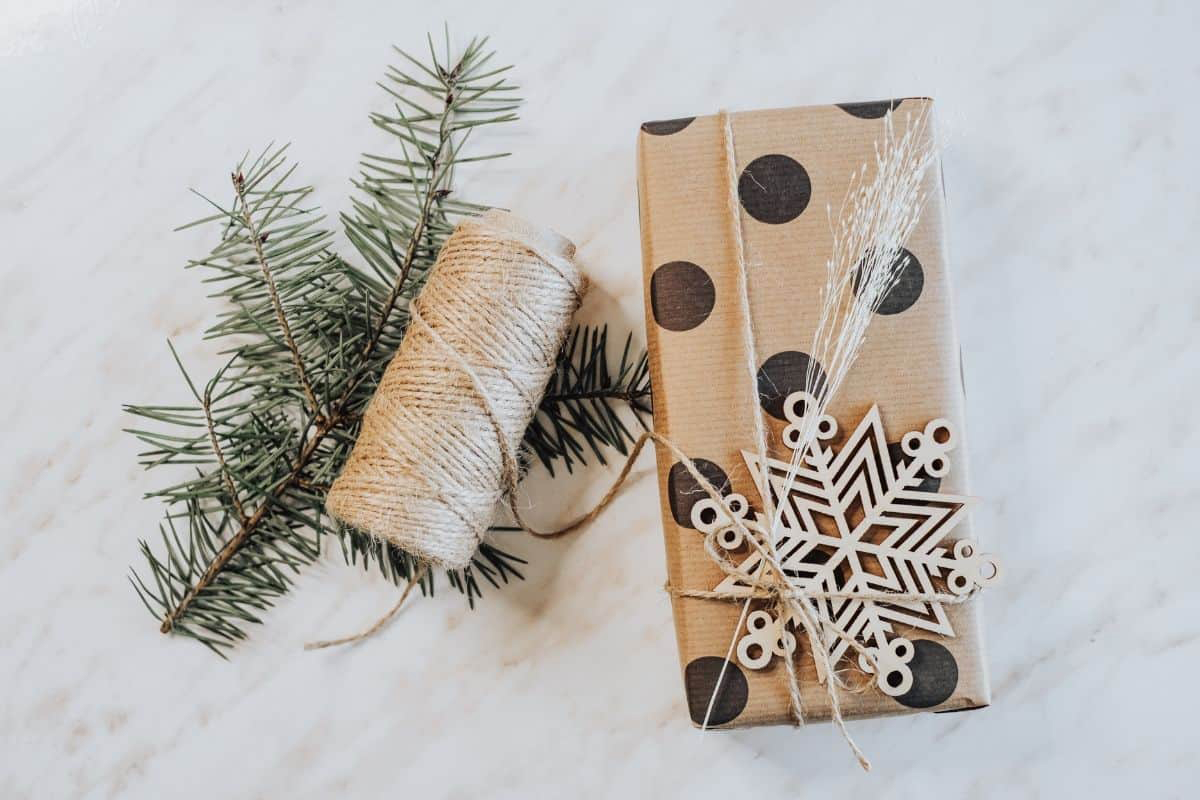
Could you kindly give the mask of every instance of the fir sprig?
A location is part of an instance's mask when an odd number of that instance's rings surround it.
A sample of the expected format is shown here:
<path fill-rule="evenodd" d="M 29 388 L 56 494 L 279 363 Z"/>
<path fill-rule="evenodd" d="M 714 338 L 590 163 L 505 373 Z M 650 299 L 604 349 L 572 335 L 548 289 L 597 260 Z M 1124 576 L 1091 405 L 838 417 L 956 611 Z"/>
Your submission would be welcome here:
<path fill-rule="evenodd" d="M 184 466 L 181 480 L 149 494 L 167 504 L 158 547 L 140 543 L 147 568 L 130 576 L 136 591 L 164 631 L 194 638 L 219 654 L 246 636 L 245 628 L 289 589 L 296 573 L 319 556 L 324 533 L 338 532 L 347 563 L 373 564 L 392 581 L 408 580 L 417 566 L 408 554 L 334 525 L 323 510 L 325 491 L 342 466 L 357 436 L 361 415 L 408 324 L 408 307 L 457 219 L 484 209 L 453 196 L 451 179 L 456 166 L 506 154 L 466 155 L 462 146 L 473 130 L 514 120 L 519 100 L 505 77 L 508 67 L 493 67 L 484 40 L 472 40 L 457 60 L 450 59 L 448 36 L 445 51 L 422 62 L 400 51 L 408 67 L 390 69 L 382 85 L 394 102 L 391 112 L 372 115 L 372 121 L 395 137 L 399 154 L 363 156 L 352 209 L 340 221 L 363 266 L 344 260 L 331 249 L 333 234 L 309 202 L 311 187 L 296 186 L 285 148 L 269 147 L 255 159 L 243 159 L 231 176 L 232 202 L 193 224 L 218 225 L 222 237 L 209 255 L 187 266 L 203 268 L 225 308 L 205 336 L 225 342 L 226 364 L 200 389 L 171 349 L 193 398 L 187 405 L 130 405 L 126 410 L 151 424 L 131 431 L 148 447 L 139 457 L 147 468 Z M 543 462 L 582 460 L 582 441 L 601 458 L 599 446 L 623 448 L 628 436 L 613 404 L 623 401 L 643 413 L 648 401 L 644 360 L 630 359 L 629 342 L 616 373 L 608 371 L 604 331 L 577 332 L 559 364 L 548 400 L 526 442 Z M 473 603 L 480 593 L 479 578 L 495 586 L 517 577 L 524 561 L 485 542 L 471 566 L 446 576 Z M 433 590 L 433 575 L 426 573 L 421 589 Z"/>
<path fill-rule="evenodd" d="M 644 428 L 651 411 L 651 392 L 646 351 L 634 355 L 632 333 L 626 337 L 618 366 L 614 372 L 610 367 L 607 326 L 598 328 L 578 327 L 571 333 L 538 412 L 524 436 L 524 445 L 553 475 L 555 462 L 561 460 L 569 473 L 575 463 L 586 463 L 585 452 L 589 449 L 599 462 L 607 463 L 602 448 L 614 448 L 624 456 L 638 434 L 630 431 L 622 417 L 622 411 L 632 409 L 635 418 Z"/>

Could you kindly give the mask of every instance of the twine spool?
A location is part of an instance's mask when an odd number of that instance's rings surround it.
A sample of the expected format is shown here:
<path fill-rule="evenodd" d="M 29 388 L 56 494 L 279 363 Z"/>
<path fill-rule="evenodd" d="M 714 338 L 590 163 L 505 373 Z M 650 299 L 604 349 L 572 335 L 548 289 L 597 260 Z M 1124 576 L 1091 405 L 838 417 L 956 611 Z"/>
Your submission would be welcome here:
<path fill-rule="evenodd" d="M 355 447 L 327 496 L 326 509 L 339 520 L 433 564 L 456 569 L 468 565 L 491 521 L 498 501 L 513 488 L 516 478 L 515 454 L 539 404 L 587 284 L 574 262 L 574 244 L 552 231 L 537 228 L 505 212 L 493 211 L 460 224 L 447 240 L 419 296 L 412 302 L 410 327 L 366 411 Z"/>

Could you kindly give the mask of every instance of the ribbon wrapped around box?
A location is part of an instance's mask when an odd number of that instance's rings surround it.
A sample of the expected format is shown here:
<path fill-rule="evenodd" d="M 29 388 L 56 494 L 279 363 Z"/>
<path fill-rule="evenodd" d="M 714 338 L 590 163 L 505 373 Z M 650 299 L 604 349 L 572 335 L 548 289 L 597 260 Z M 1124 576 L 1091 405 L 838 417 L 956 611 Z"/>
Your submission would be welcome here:
<path fill-rule="evenodd" d="M 792 482 L 782 480 L 792 454 L 787 447 L 823 368 L 809 353 L 831 249 L 831 224 L 852 183 L 873 162 L 888 111 L 899 125 L 906 114 L 928 115 L 932 102 L 924 97 L 898 100 L 718 115 L 644 123 L 639 138 L 639 192 L 648 339 L 656 432 L 671 442 L 727 501 L 719 507 L 669 448 L 658 448 L 658 466 L 668 577 L 689 712 L 696 725 L 731 727 L 830 719 L 834 708 L 824 662 L 833 666 L 836 698 L 842 717 L 865 717 L 924 710 L 949 711 L 985 707 L 990 701 L 977 601 L 970 593 L 994 575 L 995 566 L 977 553 L 970 536 L 961 368 L 945 255 L 941 174 L 937 164 L 924 175 L 924 211 L 904 250 L 905 265 L 874 316 L 860 354 L 822 416 L 812 456 Z M 776 539 L 779 566 L 793 585 L 807 588 L 829 659 L 816 658 L 796 619 L 761 599 L 751 579 L 762 572 L 761 558 L 721 513 L 761 526 L 764 489 L 780 511 Z M 755 456 L 756 413 L 767 421 L 769 470 Z M 752 376 L 745 359 L 746 308 L 761 360 Z M 738 566 L 736 574 L 719 567 L 718 557 Z M 793 659 L 795 683 L 789 681 L 785 659 Z M 743 268 L 747 303 L 739 302 Z"/>

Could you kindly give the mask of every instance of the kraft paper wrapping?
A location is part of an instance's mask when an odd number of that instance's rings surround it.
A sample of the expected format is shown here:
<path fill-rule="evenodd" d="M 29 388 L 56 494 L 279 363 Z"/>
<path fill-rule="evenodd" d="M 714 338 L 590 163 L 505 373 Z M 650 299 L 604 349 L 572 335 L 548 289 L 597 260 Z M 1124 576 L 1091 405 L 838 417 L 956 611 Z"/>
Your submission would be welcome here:
<path fill-rule="evenodd" d="M 715 485 L 728 484 L 761 510 L 761 500 L 740 451 L 754 449 L 754 430 L 737 286 L 737 258 L 731 230 L 721 123 L 716 115 L 643 124 L 639 137 L 639 197 L 645 289 L 645 309 L 656 428 L 692 458 Z M 837 214 L 854 171 L 872 162 L 890 104 L 898 130 L 932 100 L 909 97 L 900 101 L 808 107 L 732 114 L 741 215 L 747 254 L 750 307 L 758 344 L 760 404 L 777 412 L 790 387 L 800 388 L 819 307 L 819 295 L 832 242 L 827 203 Z M 840 426 L 838 445 L 872 406 L 878 404 L 889 444 L 941 416 L 957 426 L 958 443 L 940 491 L 969 495 L 960 362 L 945 255 L 941 174 L 938 166 L 926 175 L 926 208 L 907 248 L 914 259 L 871 323 L 861 354 L 828 409 Z M 840 694 L 844 717 L 866 717 L 926 710 L 945 711 L 985 707 L 990 701 L 976 598 L 961 606 L 945 606 L 954 637 L 895 626 L 918 645 L 913 663 L 914 689 L 898 699 L 876 690 Z M 703 720 L 718 672 L 733 639 L 743 603 L 673 597 L 673 613 L 689 711 L 696 725 Z M 703 538 L 690 524 L 690 507 L 705 496 L 663 448 L 658 448 L 658 472 L 669 582 L 677 588 L 713 589 L 724 577 L 704 551 Z M 733 658 L 708 722 L 711 728 L 792 723 L 783 663 L 778 657 L 760 671 L 740 667 Z M 830 703 L 802 634 L 798 662 L 805 720 L 829 719 Z M 779 439 L 785 421 L 767 413 L 772 457 L 789 458 Z M 951 540 L 972 537 L 969 518 L 952 531 Z"/>

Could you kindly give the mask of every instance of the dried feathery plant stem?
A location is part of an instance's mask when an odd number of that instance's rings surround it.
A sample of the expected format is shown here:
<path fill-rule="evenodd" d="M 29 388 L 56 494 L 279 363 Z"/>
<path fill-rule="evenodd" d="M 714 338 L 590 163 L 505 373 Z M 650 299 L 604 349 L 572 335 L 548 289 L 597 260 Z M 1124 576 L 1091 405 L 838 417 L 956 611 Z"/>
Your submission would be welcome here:
<path fill-rule="evenodd" d="M 826 265 L 826 280 L 821 292 L 821 309 L 811 346 L 804 388 L 816 400 L 815 407 L 806 411 L 798 442 L 813 442 L 819 420 L 857 359 L 873 317 L 906 268 L 908 259 L 903 249 L 922 216 L 926 197 L 924 186 L 927 171 L 936 161 L 938 150 L 928 109 L 904 114 L 904 132 L 896 131 L 895 111 L 889 111 L 883 121 L 883 137 L 875 145 L 875 164 L 865 164 L 851 176 L 849 188 L 836 217 L 828 206 L 833 248 Z M 806 448 L 798 447 L 793 458 L 793 473 Z"/>
<path fill-rule="evenodd" d="M 924 178 L 939 154 L 928 109 L 915 114 L 905 113 L 905 131 L 897 133 L 893 110 L 884 117 L 882 140 L 876 142 L 873 174 L 866 163 L 851 176 L 850 184 L 836 218 L 827 206 L 832 235 L 832 253 L 826 264 L 826 281 L 821 293 L 821 310 L 813 337 L 804 388 L 814 400 L 806 409 L 780 496 L 789 494 L 810 444 L 815 440 L 820 420 L 861 351 L 871 320 L 906 268 L 907 259 L 902 250 L 918 224 L 925 205 Z M 782 516 L 782 504 L 771 515 L 767 544 L 773 551 Z M 824 609 L 803 599 L 808 611 L 824 618 Z M 838 680 L 835 674 L 826 679 Z"/>
<path fill-rule="evenodd" d="M 923 188 L 926 172 L 938 155 L 926 110 L 915 115 L 907 114 L 905 132 L 897 136 L 893 110 L 884 117 L 882 141 L 876 141 L 874 173 L 869 182 L 867 163 L 854 173 L 836 220 L 828 206 L 832 237 L 832 253 L 826 264 L 826 281 L 821 293 L 821 310 L 812 341 L 804 387 L 813 400 L 805 409 L 795 448 L 779 496 L 788 496 L 811 443 L 815 440 L 820 419 L 857 358 L 873 316 L 905 268 L 907 259 L 901 257 L 902 249 L 918 223 L 926 201 Z M 814 652 L 826 653 L 828 636 L 841 634 L 829 626 L 825 607 L 808 597 L 795 598 L 795 609 L 807 620 L 802 627 L 821 643 L 813 642 Z M 837 720 L 861 763 L 869 769 L 869 763 L 846 733 L 837 710 L 837 696 L 832 686 L 847 687 L 831 664 L 814 657 L 817 668 L 832 687 L 829 696 Z M 780 505 L 768 514 L 771 520 L 765 543 L 773 556 L 784 505 Z"/>
<path fill-rule="evenodd" d="M 827 280 L 822 299 L 822 313 L 814 339 L 813 352 L 828 365 L 831 396 L 836 390 L 860 351 L 870 321 L 907 266 L 907 257 L 902 257 L 903 247 L 917 226 L 925 206 L 924 176 L 938 155 L 928 110 L 923 109 L 915 115 L 907 114 L 904 134 L 897 135 L 893 110 L 884 117 L 884 139 L 875 145 L 876 161 L 873 179 L 866 183 L 867 164 L 855 176 L 835 222 L 828 208 L 833 235 L 833 253 L 827 264 Z"/>

